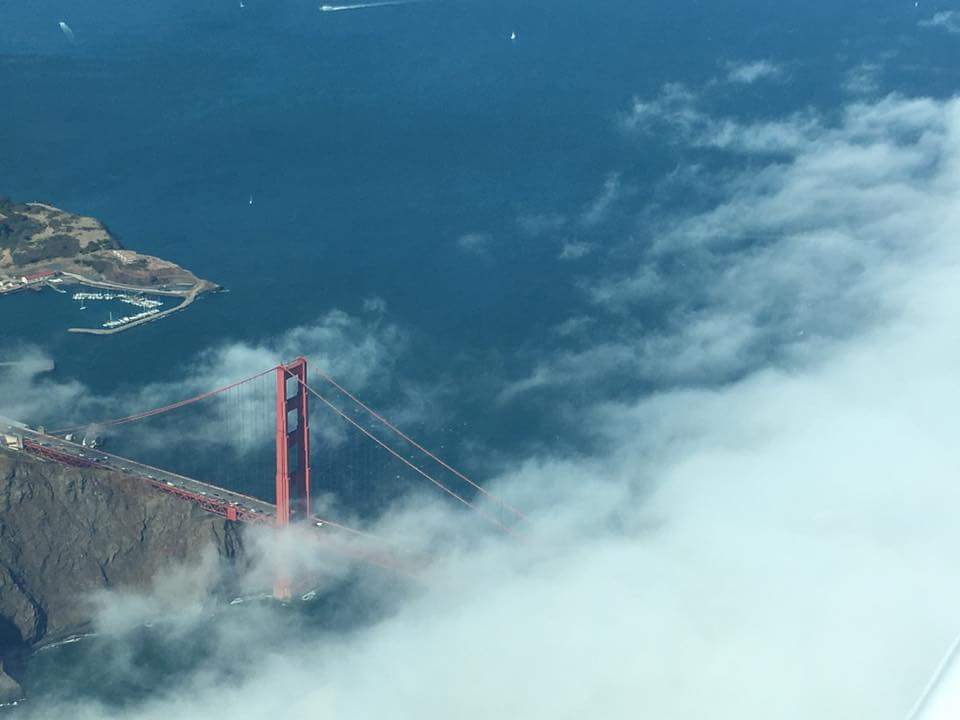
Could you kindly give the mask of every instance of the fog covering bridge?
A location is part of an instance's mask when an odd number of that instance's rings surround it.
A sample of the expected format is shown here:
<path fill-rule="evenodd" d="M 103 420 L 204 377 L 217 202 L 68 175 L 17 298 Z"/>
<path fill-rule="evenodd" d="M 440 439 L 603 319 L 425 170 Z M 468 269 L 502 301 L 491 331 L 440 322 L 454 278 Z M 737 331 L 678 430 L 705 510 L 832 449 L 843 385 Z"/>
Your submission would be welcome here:
<path fill-rule="evenodd" d="M 404 432 L 323 371 L 308 372 L 307 360 L 301 357 L 224 386 L 129 415 L 43 431 L 20 425 L 8 429 L 20 438 L 23 451 L 69 466 L 107 468 L 179 497 L 227 520 L 280 527 L 296 524 L 306 527 L 323 539 L 337 539 L 325 545 L 372 563 L 391 567 L 390 553 L 379 540 L 329 514 L 328 492 L 335 491 L 352 507 L 374 508 L 419 482 L 503 533 L 511 534 L 524 517 L 518 509 L 498 498 Z M 289 581 L 281 580 L 274 591 L 280 598 L 290 597 Z M 87 441 L 96 435 L 108 438 L 109 453 Z"/>

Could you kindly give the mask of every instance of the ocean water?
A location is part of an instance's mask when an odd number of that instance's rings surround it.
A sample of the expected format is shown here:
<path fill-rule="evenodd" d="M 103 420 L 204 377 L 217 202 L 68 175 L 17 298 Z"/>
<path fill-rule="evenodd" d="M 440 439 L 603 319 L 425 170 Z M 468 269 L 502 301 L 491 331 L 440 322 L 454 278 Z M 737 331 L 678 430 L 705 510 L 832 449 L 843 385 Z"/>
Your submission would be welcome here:
<path fill-rule="evenodd" d="M 896 53 L 880 79 L 880 91 L 945 96 L 956 89 L 955 40 L 946 33 L 917 36 L 915 25 L 933 9 L 891 0 L 790 3 L 750 0 L 713 3 L 702 0 L 445 0 L 352 12 L 324 13 L 305 0 L 146 1 L 142 0 L 0 0 L 0 193 L 24 201 L 40 200 L 103 220 L 129 248 L 172 260 L 230 289 L 164 321 L 106 338 L 69 335 L 79 310 L 65 297 L 49 291 L 0 299 L 0 340 L 4 349 L 35 345 L 55 358 L 55 379 L 79 381 L 104 396 L 185 376 L 202 351 L 229 342 L 266 343 L 293 327 L 310 324 L 335 308 L 363 317 L 365 300 L 381 298 L 389 320 L 410 337 L 397 371 L 410 384 L 428 386 L 441 380 L 450 388 L 437 408 L 445 424 L 470 427 L 447 442 L 454 458 L 478 444 L 504 455 L 545 444 L 577 446 L 580 439 L 557 408 L 584 389 L 534 394 L 518 405 L 495 402 L 497 383 L 522 377 L 561 343 L 554 328 L 589 309 L 581 283 L 623 261 L 602 248 L 628 237 L 651 241 L 644 209 L 680 214 L 711 199 L 671 193 L 666 179 L 691 159 L 666 139 L 624 134 L 619 123 L 636 98 L 653 99 L 668 82 L 704 87 L 724 75 L 727 62 L 767 59 L 787 67 L 791 83 L 747 86 L 711 96 L 709 110 L 749 120 L 817 109 L 828 112 L 845 98 L 843 73 Z M 629 192 L 600 226 L 579 225 L 539 235 L 524 230 L 532 219 L 584 214 L 613 177 Z M 38 661 L 32 687 L 41 688 L 64 667 L 77 663 L 78 648 L 64 647 Z M 589 241 L 601 249 L 572 263 L 558 260 L 562 241 Z M 624 378 L 602 392 L 636 394 L 648 388 Z M 402 389 L 390 384 L 374 400 L 394 407 L 402 401 Z M 715 154 L 695 159 L 715 167 L 741 161 Z M 654 327 L 670 308 L 650 307 L 646 320 Z M 72 43 L 56 25 L 62 19 L 74 30 Z M 481 237 L 466 251 L 460 238 Z"/>
<path fill-rule="evenodd" d="M 788 87 L 742 92 L 725 100 L 742 115 L 783 113 L 810 105 L 829 107 L 843 91 L 823 77 L 874 53 L 864 45 L 916 23 L 915 10 L 895 2 L 811 3 L 801 9 L 748 0 L 716 6 L 698 2 L 437 2 L 343 13 L 320 13 L 311 2 L 126 3 L 97 1 L 16 3 L 3 0 L 0 45 L 0 169 L 3 193 L 22 200 L 40 199 L 100 218 L 132 248 L 173 260 L 231 289 L 173 319 L 108 339 L 64 336 L 65 313 L 57 298 L 7 298 L 0 319 L 0 337 L 44 346 L 55 356 L 59 373 L 107 393 L 119 383 L 175 378 L 198 352 L 223 340 L 262 341 L 335 308 L 358 314 L 365 298 L 382 297 L 392 318 L 417 337 L 417 349 L 405 367 L 412 379 L 475 370 L 466 358 L 482 358 L 519 377 L 551 337 L 549 329 L 577 312 L 576 279 L 590 274 L 603 259 L 558 263 L 556 244 L 524 236 L 521 217 L 575 212 L 593 202 L 611 173 L 620 173 L 640 207 L 679 161 L 668 146 L 625 136 L 616 125 L 634 97 L 652 97 L 666 82 L 701 84 L 722 73 L 724 61 L 759 58 L 805 63 Z M 465 255 L 455 241 L 466 234 L 490 235 L 493 259 Z M 575 233 L 595 241 L 640 230 L 628 215 L 601 228 Z M 69 43 L 56 24 L 67 20 L 77 41 Z"/>

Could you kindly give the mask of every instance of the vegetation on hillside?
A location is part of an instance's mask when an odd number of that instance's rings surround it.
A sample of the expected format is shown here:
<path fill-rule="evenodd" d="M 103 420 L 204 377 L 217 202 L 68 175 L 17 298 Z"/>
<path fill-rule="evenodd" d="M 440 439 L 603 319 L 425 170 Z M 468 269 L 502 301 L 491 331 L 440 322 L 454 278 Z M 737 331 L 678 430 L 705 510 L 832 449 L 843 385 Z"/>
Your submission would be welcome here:
<path fill-rule="evenodd" d="M 29 216 L 31 208 L 27 205 L 15 203 L 8 198 L 0 197 L 0 213 L 3 217 L 0 221 L 0 253 L 8 249 L 14 266 L 19 267 L 56 258 L 73 257 L 103 249 L 120 246 L 107 234 L 107 239 L 82 244 L 76 236 L 70 233 L 72 227 L 68 219 L 75 217 L 64 213 L 62 217 L 54 216 L 43 222 Z M 53 233 L 38 240 L 37 235 L 48 229 Z"/>

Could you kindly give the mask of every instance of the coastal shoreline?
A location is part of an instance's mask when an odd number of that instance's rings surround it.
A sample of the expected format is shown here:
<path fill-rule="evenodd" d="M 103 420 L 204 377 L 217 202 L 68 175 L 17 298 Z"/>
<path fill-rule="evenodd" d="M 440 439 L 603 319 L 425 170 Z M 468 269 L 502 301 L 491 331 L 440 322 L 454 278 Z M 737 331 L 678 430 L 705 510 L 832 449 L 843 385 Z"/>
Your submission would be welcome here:
<path fill-rule="evenodd" d="M 187 289 L 177 290 L 138 286 L 107 281 L 90 279 L 72 272 L 60 271 L 56 274 L 62 279 L 61 286 L 83 286 L 93 288 L 147 295 L 183 298 L 178 305 L 149 316 L 112 328 L 95 328 L 73 327 L 66 329 L 70 333 L 99 335 L 112 335 L 168 316 L 186 309 L 199 297 L 204 294 L 222 291 L 222 286 L 203 280 Z M 10 290 L 0 291 L 0 296 L 12 294 L 26 290 L 37 292 L 49 288 L 64 293 L 57 285 L 51 284 L 51 280 L 46 278 L 41 282 L 23 286 Z"/>
<path fill-rule="evenodd" d="M 161 319 L 187 308 L 202 294 L 215 291 L 216 287 L 208 288 L 195 287 L 185 293 L 174 292 L 160 293 L 156 291 L 141 289 L 137 291 L 146 294 L 163 294 L 183 297 L 182 301 L 176 306 L 149 316 L 111 328 L 86 328 L 78 327 L 68 328 L 68 332 L 81 334 L 102 335 L 111 335 L 151 322 Z M 123 286 L 111 286 L 107 284 L 101 283 L 93 287 L 109 287 L 113 289 L 119 289 Z M 121 289 L 132 290 L 133 288 L 125 287 Z"/>
<path fill-rule="evenodd" d="M 64 211 L 49 204 L 34 202 L 20 204 L 0 196 L 0 296 L 27 290 L 39 291 L 46 287 L 63 294 L 65 286 L 78 285 L 125 294 L 182 298 L 175 307 L 161 311 L 162 302 L 140 304 L 146 311 L 125 316 L 91 328 L 78 327 L 68 328 L 68 332 L 101 335 L 109 335 L 165 317 L 188 307 L 202 294 L 221 290 L 220 286 L 201 278 L 172 262 L 124 248 L 117 238 L 97 219 Z"/>

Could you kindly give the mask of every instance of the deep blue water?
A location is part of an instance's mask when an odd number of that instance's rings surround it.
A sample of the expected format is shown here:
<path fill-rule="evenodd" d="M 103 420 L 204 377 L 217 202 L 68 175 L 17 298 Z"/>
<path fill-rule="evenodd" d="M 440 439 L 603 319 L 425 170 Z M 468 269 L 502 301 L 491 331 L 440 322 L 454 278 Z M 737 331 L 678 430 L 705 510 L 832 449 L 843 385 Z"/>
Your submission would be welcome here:
<path fill-rule="evenodd" d="M 581 283 L 628 266 L 623 239 L 635 238 L 638 254 L 651 239 L 656 212 L 680 214 L 708 205 L 714 198 L 672 191 L 666 176 L 695 162 L 723 172 L 739 159 L 714 153 L 692 154 L 668 137 L 640 137 L 623 132 L 619 122 L 635 98 L 653 99 L 665 83 L 680 82 L 698 92 L 725 75 L 727 62 L 765 59 L 784 67 L 790 80 L 703 92 L 704 110 L 740 118 L 779 117 L 811 107 L 829 113 L 846 101 L 844 73 L 862 63 L 882 63 L 879 92 L 948 95 L 956 86 L 955 37 L 916 28 L 934 9 L 889 0 L 795 5 L 749 0 L 719 4 L 693 1 L 447 0 L 340 13 L 321 13 L 307 0 L 196 3 L 192 1 L 44 0 L 27 4 L 0 0 L 0 193 L 23 201 L 40 200 L 102 219 L 130 248 L 176 261 L 231 291 L 204 298 L 185 313 L 107 338 L 68 334 L 65 327 L 89 320 L 68 297 L 51 292 L 19 294 L 0 302 L 0 350 L 35 345 L 53 357 L 55 381 L 79 380 L 100 396 L 129 395 L 147 383 L 184 378 L 204 350 L 230 342 L 265 343 L 336 308 L 363 319 L 365 301 L 376 296 L 387 303 L 383 322 L 395 324 L 409 340 L 387 372 L 395 379 L 364 391 L 377 406 L 396 409 L 406 403 L 405 388 L 443 386 L 423 417 L 405 427 L 483 476 L 482 456 L 500 460 L 544 445 L 567 451 L 584 447 L 574 411 L 588 394 L 635 395 L 651 389 L 627 376 L 614 377 L 604 386 L 553 388 L 501 405 L 496 394 L 566 342 L 554 329 L 570 317 L 591 313 L 598 342 L 616 331 L 618 321 L 591 308 Z M 602 223 L 588 227 L 573 222 L 535 237 L 523 231 L 525 217 L 583 214 L 614 174 L 626 191 Z M 599 249 L 573 263 L 557 260 L 562 241 L 589 241 Z M 471 233 L 490 237 L 482 253 L 464 252 L 456 240 Z M 645 307 L 643 321 L 654 327 L 672 310 L 669 305 Z M 70 43 L 56 23 L 68 22 L 77 41 Z M 57 426 L 61 417 L 28 418 Z"/>
<path fill-rule="evenodd" d="M 678 162 L 670 147 L 623 136 L 615 122 L 634 96 L 650 97 L 666 82 L 705 83 L 729 60 L 763 58 L 797 65 L 788 86 L 741 90 L 716 100 L 745 115 L 830 106 L 842 97 L 836 74 L 892 44 L 907 44 L 915 62 L 946 51 L 948 39 L 926 35 L 921 43 L 898 38 L 914 31 L 919 11 L 900 2 L 807 3 L 796 7 L 750 0 L 729 3 L 608 1 L 442 2 L 323 15 L 312 2 L 166 2 L 48 1 L 0 3 L 0 192 L 24 200 L 40 199 L 103 219 L 130 247 L 176 261 L 232 290 L 170 320 L 105 340 L 64 335 L 56 298 L 23 297 L 5 300 L 0 337 L 39 344 L 54 354 L 60 376 L 78 378 L 104 393 L 118 383 L 178 377 L 191 356 L 223 340 L 264 340 L 337 307 L 356 314 L 371 295 L 385 299 L 391 319 L 417 338 L 416 349 L 402 368 L 409 378 L 428 379 L 443 371 L 461 380 L 465 394 L 478 385 L 477 364 L 519 378 L 552 339 L 548 329 L 576 312 L 583 299 L 573 284 L 604 260 L 559 263 L 555 244 L 525 237 L 517 224 L 522 215 L 576 212 L 597 197 L 608 174 L 618 172 L 634 189 L 634 210 Z M 492 259 L 465 256 L 454 241 L 468 232 L 493 236 Z M 635 230 L 627 215 L 586 234 L 597 240 Z M 926 91 L 948 91 L 952 78 L 940 72 L 923 74 Z M 69 44 L 55 23 L 62 18 L 73 28 L 77 45 Z"/>
<path fill-rule="evenodd" d="M 519 405 L 499 406 L 493 399 L 504 381 L 522 377 L 561 342 L 551 329 L 587 306 L 577 283 L 623 261 L 601 251 L 575 262 L 559 262 L 557 240 L 523 233 L 522 217 L 582 212 L 601 192 L 610 173 L 618 173 L 630 196 L 601 227 L 568 231 L 569 239 L 606 243 L 636 234 L 641 244 L 648 238 L 641 211 L 652 204 L 680 213 L 710 199 L 663 194 L 663 178 L 689 160 L 682 149 L 656 138 L 639 140 L 620 131 L 617 122 L 635 97 L 650 98 L 668 81 L 699 87 L 722 75 L 727 61 L 769 59 L 790 69 L 790 83 L 742 87 L 709 96 L 710 110 L 746 118 L 781 115 L 812 107 L 829 112 L 844 100 L 842 74 L 857 64 L 883 61 L 882 88 L 909 94 L 951 95 L 958 84 L 955 36 L 917 32 L 916 22 L 937 8 L 890 0 L 785 3 L 768 0 L 528 0 L 447 0 L 365 11 L 322 14 L 307 0 L 186 1 L 108 0 L 0 0 L 0 193 L 21 200 L 41 200 L 102 219 L 132 249 L 171 259 L 229 289 L 173 317 L 107 339 L 66 334 L 78 311 L 63 295 L 26 293 L 0 300 L 0 343 L 37 345 L 55 357 L 57 379 L 78 379 L 100 394 L 182 377 L 202 350 L 230 341 L 264 342 L 336 308 L 362 316 L 364 300 L 376 296 L 387 302 L 387 318 L 412 338 L 396 369 L 401 380 L 429 384 L 438 378 L 454 386 L 439 407 L 446 425 L 470 419 L 469 434 L 448 440 L 452 452 L 469 441 L 505 453 L 533 444 L 576 442 L 557 408 L 564 394 L 532 395 Z M 492 237 L 487 254 L 465 254 L 455 241 L 470 232 Z M 400 387 L 390 384 L 376 400 L 389 406 L 400 401 Z M 77 37 L 71 45 L 56 24 L 67 21 Z M 642 393 L 627 380 L 609 392 Z M 669 308 L 650 308 L 651 325 Z M 721 167 L 731 158 L 697 157 Z"/>

